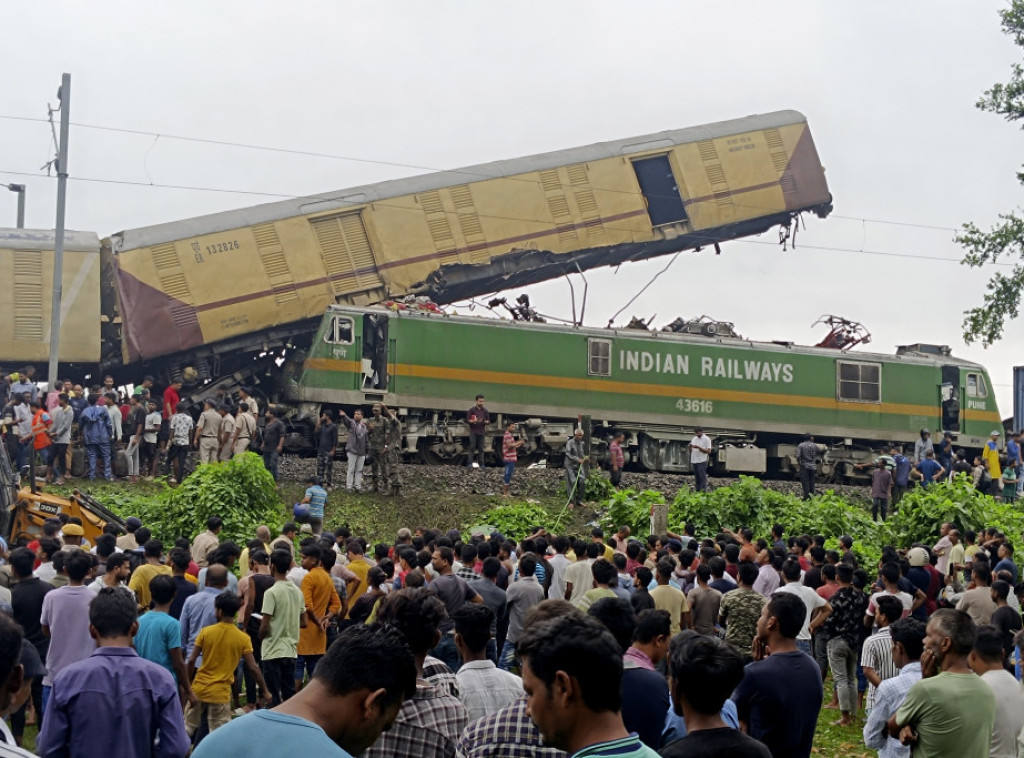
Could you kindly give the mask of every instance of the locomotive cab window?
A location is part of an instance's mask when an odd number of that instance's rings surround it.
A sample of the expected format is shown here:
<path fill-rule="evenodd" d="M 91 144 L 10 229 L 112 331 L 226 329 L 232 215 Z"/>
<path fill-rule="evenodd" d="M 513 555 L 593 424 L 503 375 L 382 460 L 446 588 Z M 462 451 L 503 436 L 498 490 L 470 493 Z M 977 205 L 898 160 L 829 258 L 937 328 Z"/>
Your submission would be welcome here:
<path fill-rule="evenodd" d="M 353 321 L 351 318 L 342 316 L 334 316 L 329 327 L 325 332 L 324 341 L 333 344 L 342 344 L 347 345 L 353 343 Z"/>
<path fill-rule="evenodd" d="M 837 366 L 837 398 L 842 401 L 879 403 L 881 396 L 880 386 L 881 372 L 881 364 L 838 361 Z"/>
<path fill-rule="evenodd" d="M 588 342 L 589 352 L 588 374 L 592 376 L 611 376 L 611 340 L 591 338 Z"/>
<path fill-rule="evenodd" d="M 972 373 L 967 375 L 967 397 L 974 397 L 983 398 L 988 396 L 988 391 L 984 376 L 980 374 Z"/>

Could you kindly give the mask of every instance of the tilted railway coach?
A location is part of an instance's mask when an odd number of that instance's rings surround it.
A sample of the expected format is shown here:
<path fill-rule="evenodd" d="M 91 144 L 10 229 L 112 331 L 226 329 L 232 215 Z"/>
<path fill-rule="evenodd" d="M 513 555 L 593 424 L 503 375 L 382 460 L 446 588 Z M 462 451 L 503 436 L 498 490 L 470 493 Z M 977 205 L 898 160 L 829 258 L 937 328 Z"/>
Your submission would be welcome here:
<path fill-rule="evenodd" d="M 723 471 L 785 473 L 795 466 L 795 447 L 805 433 L 813 434 L 820 447 L 824 475 L 849 476 L 884 443 L 912 444 L 925 426 L 937 435 L 950 430 L 958 446 L 977 451 L 1001 422 L 988 375 L 982 366 L 954 358 L 945 347 L 918 344 L 901 348 L 893 355 L 751 341 L 736 337 L 577 327 L 425 312 L 334 306 L 324 315 L 306 360 L 291 367 L 286 397 L 300 409 L 293 421 L 316 419 L 322 407 L 354 408 L 381 401 L 398 410 L 404 422 L 406 450 L 432 462 L 461 460 L 468 441 L 466 411 L 480 393 L 492 414 L 488 449 L 498 454 L 505 420 L 516 420 L 526 441 L 520 453 L 525 460 L 542 456 L 557 459 L 579 416 L 592 416 L 598 448 L 615 431 L 624 431 L 634 465 L 657 471 L 689 471 L 688 443 L 695 427 L 703 427 L 716 443 L 716 466 Z M 291 442 L 302 444 L 298 432 Z"/>
<path fill-rule="evenodd" d="M 104 323 L 103 333 L 83 336 L 90 355 L 101 354 L 97 369 L 116 373 L 121 365 L 138 365 L 136 372 L 153 374 L 159 383 L 182 380 L 187 398 L 208 382 L 230 378 L 237 386 L 264 375 L 268 365 L 306 347 L 323 313 L 332 304 L 366 305 L 409 294 L 426 295 L 441 304 L 545 280 L 572 272 L 706 246 L 790 224 L 804 211 L 824 217 L 831 211 L 831 197 L 806 118 L 796 111 L 783 111 L 379 183 L 111 234 L 103 246 L 104 280 L 87 282 L 96 323 Z M 0 361 L 37 361 L 39 351 L 0 334 Z"/>

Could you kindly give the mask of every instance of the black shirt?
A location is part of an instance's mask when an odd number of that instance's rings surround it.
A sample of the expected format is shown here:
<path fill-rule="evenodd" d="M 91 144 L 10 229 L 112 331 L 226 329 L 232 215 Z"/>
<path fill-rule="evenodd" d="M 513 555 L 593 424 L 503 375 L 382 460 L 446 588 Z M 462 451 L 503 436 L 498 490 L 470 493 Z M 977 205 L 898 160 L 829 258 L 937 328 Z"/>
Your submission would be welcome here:
<path fill-rule="evenodd" d="M 198 590 L 198 585 L 188 580 L 183 576 L 174 576 L 172 577 L 176 587 L 176 593 L 169 610 L 169 615 L 176 619 L 180 619 L 183 606 L 187 598 L 195 594 Z"/>
<path fill-rule="evenodd" d="M 805 572 L 803 583 L 806 586 L 816 590 L 824 584 L 821 571 L 822 566 L 812 566 L 809 570 Z"/>
<path fill-rule="evenodd" d="M 14 620 L 21 625 L 25 639 L 29 640 L 36 648 L 41 658 L 45 661 L 50 639 L 43 634 L 40 622 L 44 595 L 56 588 L 54 586 L 35 577 L 17 582 L 11 588 Z"/>
<path fill-rule="evenodd" d="M 276 419 L 265 426 L 263 436 L 263 448 L 265 452 L 277 451 L 278 446 L 281 442 L 285 433 L 285 428 L 283 423 L 280 419 Z"/>
<path fill-rule="evenodd" d="M 707 729 L 689 733 L 684 737 L 671 743 L 658 753 L 664 758 L 735 758 L 771 758 L 772 754 L 765 745 L 735 729 L 725 727 L 714 729 Z"/>
<path fill-rule="evenodd" d="M 330 422 L 323 424 L 315 434 L 317 449 L 318 454 L 327 454 L 334 450 L 337 444 L 338 438 L 338 425 Z"/>
<path fill-rule="evenodd" d="M 990 623 L 1002 633 L 1003 637 L 1003 643 L 1005 655 L 1009 657 L 1013 650 L 1013 641 L 1017 632 L 1021 630 L 1024 625 L 1020 612 L 1009 606 L 1000 606 L 992 614 Z"/>
<path fill-rule="evenodd" d="M 747 723 L 750 735 L 767 745 L 774 758 L 809 758 L 823 697 L 821 672 L 813 658 L 800 650 L 786 653 L 774 653 L 761 661 L 748 664 L 745 669 L 745 676 L 731 698 L 736 702 L 739 719 Z"/>
<path fill-rule="evenodd" d="M 668 710 L 671 706 L 669 695 L 664 676 L 656 671 L 636 667 L 624 669 L 621 684 L 622 706 L 622 719 L 627 731 L 636 732 L 642 742 L 653 749 L 657 749 L 666 720 Z"/>

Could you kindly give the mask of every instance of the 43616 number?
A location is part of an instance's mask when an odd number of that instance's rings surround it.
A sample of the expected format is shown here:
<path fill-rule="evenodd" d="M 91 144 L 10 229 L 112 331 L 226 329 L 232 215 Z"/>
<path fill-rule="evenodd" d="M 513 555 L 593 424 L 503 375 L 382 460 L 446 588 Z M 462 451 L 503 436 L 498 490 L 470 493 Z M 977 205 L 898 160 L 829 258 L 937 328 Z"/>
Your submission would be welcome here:
<path fill-rule="evenodd" d="M 688 413 L 713 414 L 713 401 L 708 400 L 688 399 L 680 399 L 675 402 L 675 407 L 678 411 Z"/>

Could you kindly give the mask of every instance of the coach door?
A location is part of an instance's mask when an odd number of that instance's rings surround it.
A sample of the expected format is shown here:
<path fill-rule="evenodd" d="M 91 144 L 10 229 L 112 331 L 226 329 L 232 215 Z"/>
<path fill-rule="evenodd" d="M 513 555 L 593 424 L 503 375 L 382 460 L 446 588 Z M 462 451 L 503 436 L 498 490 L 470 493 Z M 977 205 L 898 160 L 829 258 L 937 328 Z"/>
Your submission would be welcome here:
<path fill-rule="evenodd" d="M 363 387 L 364 392 L 382 394 L 388 390 L 389 377 L 388 372 L 388 351 L 389 346 L 388 329 L 389 323 L 387 314 L 368 313 L 363 316 L 362 345 L 361 355 L 362 359 Z"/>
<path fill-rule="evenodd" d="M 953 365 L 942 366 L 941 373 L 942 382 L 940 386 L 942 431 L 960 432 L 961 425 L 960 417 L 961 413 L 960 390 L 960 367 Z"/>

